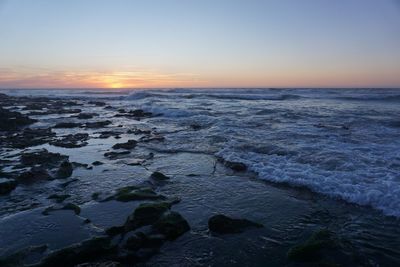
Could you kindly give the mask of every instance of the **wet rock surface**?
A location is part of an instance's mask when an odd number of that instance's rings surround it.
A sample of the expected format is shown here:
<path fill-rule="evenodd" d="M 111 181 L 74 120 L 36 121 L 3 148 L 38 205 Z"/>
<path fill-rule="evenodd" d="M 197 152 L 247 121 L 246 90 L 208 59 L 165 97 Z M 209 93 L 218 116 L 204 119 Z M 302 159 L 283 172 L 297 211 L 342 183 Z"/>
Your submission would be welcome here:
<path fill-rule="evenodd" d="M 0 178 L 0 195 L 7 194 L 9 193 L 16 188 L 17 184 L 17 182 L 13 179 Z"/>
<path fill-rule="evenodd" d="M 263 226 L 264 225 L 245 219 L 243 219 L 231 218 L 227 216 L 219 214 L 220 215 L 215 215 L 211 217 L 208 221 L 208 226 L 211 231 L 220 234 L 229 234 L 240 233 L 247 229 L 252 228 L 262 228 Z"/>

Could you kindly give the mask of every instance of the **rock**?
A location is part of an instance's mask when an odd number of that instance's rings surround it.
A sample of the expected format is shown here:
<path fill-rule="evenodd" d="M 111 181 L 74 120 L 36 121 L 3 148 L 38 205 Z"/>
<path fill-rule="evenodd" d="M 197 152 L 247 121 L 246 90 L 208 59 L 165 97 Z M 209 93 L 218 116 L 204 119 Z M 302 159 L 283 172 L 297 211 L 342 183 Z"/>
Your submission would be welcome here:
<path fill-rule="evenodd" d="M 107 261 L 103 262 L 87 263 L 80 264 L 75 266 L 76 267 L 122 267 L 121 263 L 113 261 Z"/>
<path fill-rule="evenodd" d="M 135 135 L 144 134 L 151 134 L 151 131 L 150 130 L 134 129 L 130 129 L 126 132 L 129 134 L 137 134 Z"/>
<path fill-rule="evenodd" d="M 158 221 L 158 220 L 163 214 L 165 212 L 169 210 L 171 206 L 171 203 L 167 202 L 158 202 L 154 203 L 144 203 L 138 206 L 135 210 L 132 217 L 129 218 L 128 221 L 133 221 L 139 226 L 152 224 Z"/>
<path fill-rule="evenodd" d="M 53 127 L 56 128 L 74 128 L 79 127 L 83 124 L 79 123 L 69 122 L 60 122 L 62 123 L 58 123 Z"/>
<path fill-rule="evenodd" d="M 140 117 L 149 117 L 153 115 L 151 112 L 146 112 L 141 109 L 136 109 L 138 110 L 133 110 L 129 111 L 129 114 L 133 115 L 131 116 Z"/>
<path fill-rule="evenodd" d="M 107 120 L 105 121 L 89 122 L 84 125 L 83 127 L 86 128 L 102 128 L 112 123 L 110 122 L 112 121 Z"/>
<path fill-rule="evenodd" d="M 132 236 L 127 239 L 124 245 L 124 249 L 125 248 L 132 251 L 136 251 L 142 248 L 157 248 L 159 247 L 165 242 L 166 238 L 164 235 L 158 234 L 153 234 L 147 235 L 142 232 L 137 232 L 136 234 Z"/>
<path fill-rule="evenodd" d="M 201 125 L 195 124 L 191 124 L 190 127 L 191 128 L 196 131 L 201 129 L 202 128 Z"/>
<path fill-rule="evenodd" d="M 85 141 L 89 139 L 89 135 L 86 133 L 78 133 L 76 134 L 70 134 L 63 137 L 62 139 L 51 141 L 50 144 L 55 146 L 67 148 L 74 148 L 86 146 L 88 143 Z"/>
<path fill-rule="evenodd" d="M 57 178 L 67 178 L 71 176 L 73 172 L 73 168 L 72 164 L 68 161 L 63 161 L 65 162 L 62 162 L 57 172 Z"/>
<path fill-rule="evenodd" d="M 94 166 L 98 166 L 104 164 L 103 162 L 99 161 L 95 161 L 91 164 Z"/>
<path fill-rule="evenodd" d="M 0 195 L 7 194 L 9 193 L 16 188 L 18 182 L 13 179 L 0 178 Z"/>
<path fill-rule="evenodd" d="M 153 226 L 154 229 L 162 234 L 166 236 L 167 239 L 172 240 L 176 239 L 177 238 L 186 232 L 190 230 L 190 227 L 188 223 L 179 213 L 175 212 L 170 212 L 168 213 L 163 215 Z"/>
<path fill-rule="evenodd" d="M 229 167 L 230 168 L 235 171 L 245 171 L 247 170 L 247 166 L 244 163 L 238 162 L 225 161 L 225 166 Z"/>
<path fill-rule="evenodd" d="M 91 104 L 97 106 L 104 106 L 107 104 L 105 102 L 97 101 L 89 101 L 88 104 Z"/>
<path fill-rule="evenodd" d="M 72 210 L 76 213 L 75 214 L 79 215 L 81 211 L 80 207 L 78 205 L 71 203 L 69 203 L 62 207 L 63 210 Z"/>
<path fill-rule="evenodd" d="M 309 239 L 302 244 L 296 246 L 290 249 L 288 253 L 288 259 L 296 261 L 315 261 L 321 259 L 321 253 L 323 249 L 330 249 L 338 247 L 338 242 L 334 238 L 333 233 L 325 229 L 325 230 L 316 231 Z"/>
<path fill-rule="evenodd" d="M 81 113 L 77 115 L 76 118 L 81 119 L 89 119 L 94 118 L 92 117 L 99 115 L 95 113 Z"/>
<path fill-rule="evenodd" d="M 71 203 L 68 203 L 61 207 L 57 207 L 51 206 L 46 208 L 42 213 L 44 215 L 49 215 L 50 212 L 60 210 L 70 210 L 74 211 L 75 214 L 78 215 L 80 214 L 81 210 L 79 206 L 75 204 Z"/>
<path fill-rule="evenodd" d="M 165 137 L 161 136 L 162 135 L 153 134 L 148 136 L 142 136 L 139 140 L 142 142 L 146 142 L 144 143 L 155 141 L 161 142 L 165 140 Z"/>
<path fill-rule="evenodd" d="M 133 186 L 129 186 L 127 187 L 121 188 L 117 190 L 117 192 L 113 197 L 114 199 L 118 201 L 125 202 L 137 200 L 150 200 L 155 199 L 153 200 L 160 199 L 165 199 L 165 197 L 157 194 L 152 189 L 148 188 L 138 188 Z"/>
<path fill-rule="evenodd" d="M 169 180 L 170 178 L 162 173 L 157 171 L 155 172 L 153 172 L 150 177 L 152 179 L 156 181 L 162 181 Z"/>
<path fill-rule="evenodd" d="M 128 140 L 127 142 L 123 143 L 118 143 L 112 146 L 114 147 L 111 148 L 116 149 L 128 149 L 126 150 L 132 149 L 136 146 L 137 142 L 138 141 L 131 139 L 133 140 Z"/>
<path fill-rule="evenodd" d="M 35 246 L 32 246 L 26 247 L 12 254 L 8 255 L 4 257 L 0 257 L 0 266 L 4 267 L 25 266 L 24 261 L 26 258 L 35 257 L 41 255 L 48 249 L 48 245 L 39 245 Z"/>
<path fill-rule="evenodd" d="M 52 140 L 52 139 L 56 134 L 49 129 L 35 129 L 25 128 L 22 132 L 9 136 L 0 137 L 0 141 L 7 146 L 14 148 L 24 148 L 44 144 Z"/>
<path fill-rule="evenodd" d="M 40 165 L 54 167 L 60 162 L 63 161 L 68 160 L 68 156 L 62 155 L 58 153 L 55 153 L 49 152 L 45 149 L 41 149 L 39 150 L 35 150 L 31 152 L 25 153 L 22 154 L 20 159 L 22 164 L 29 166 Z"/>
<path fill-rule="evenodd" d="M 121 156 L 125 155 L 130 154 L 130 151 L 123 151 L 119 152 L 107 152 L 103 155 L 106 157 L 110 159 L 115 159 Z"/>
<path fill-rule="evenodd" d="M 246 219 L 235 219 L 228 217 L 224 215 L 215 215 L 210 218 L 208 222 L 208 226 L 211 231 L 216 233 L 223 234 L 239 233 L 243 232 L 246 228 L 248 228 L 254 227 L 259 228 L 264 226 L 261 224 L 256 223 Z"/>
<path fill-rule="evenodd" d="M 66 194 L 61 195 L 57 194 L 53 194 L 49 196 L 48 199 L 54 199 L 57 203 L 61 203 L 62 202 L 66 199 L 70 197 L 70 195 Z"/>
<path fill-rule="evenodd" d="M 97 200 L 99 197 L 101 193 L 100 192 L 96 192 L 91 195 L 91 196 L 93 200 Z"/>
<path fill-rule="evenodd" d="M 98 138 L 103 139 L 109 138 L 110 137 L 119 138 L 119 135 L 122 133 L 118 131 L 104 131 L 102 132 L 101 132 Z"/>
<path fill-rule="evenodd" d="M 31 183 L 42 180 L 48 180 L 53 178 L 49 175 L 49 173 L 44 168 L 40 167 L 32 167 L 30 170 L 19 175 L 16 179 L 21 182 L 26 183 Z"/>
<path fill-rule="evenodd" d="M 115 253 L 115 247 L 111 244 L 111 240 L 106 237 L 97 237 L 82 242 L 78 244 L 56 251 L 50 254 L 39 263 L 35 267 L 72 267 L 79 264 L 88 262 L 93 261 L 98 261 L 104 258 L 108 255 Z"/>
<path fill-rule="evenodd" d="M 0 131 L 14 131 L 20 128 L 31 124 L 35 122 L 37 121 L 33 119 L 31 119 L 27 116 L 17 112 L 10 111 L 1 107 L 0 108 Z"/>

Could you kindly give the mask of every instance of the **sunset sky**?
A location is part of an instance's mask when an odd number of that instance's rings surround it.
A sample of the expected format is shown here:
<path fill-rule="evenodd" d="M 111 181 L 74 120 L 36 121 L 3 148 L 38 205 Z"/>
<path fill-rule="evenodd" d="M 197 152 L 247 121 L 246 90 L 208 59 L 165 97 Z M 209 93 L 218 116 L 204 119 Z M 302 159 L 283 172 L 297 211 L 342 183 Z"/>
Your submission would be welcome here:
<path fill-rule="evenodd" d="M 0 0 L 0 88 L 106 88 L 183 87 L 400 87 L 400 0 L 271 0 L 141 0 L 136 1 L 110 0 Z"/>

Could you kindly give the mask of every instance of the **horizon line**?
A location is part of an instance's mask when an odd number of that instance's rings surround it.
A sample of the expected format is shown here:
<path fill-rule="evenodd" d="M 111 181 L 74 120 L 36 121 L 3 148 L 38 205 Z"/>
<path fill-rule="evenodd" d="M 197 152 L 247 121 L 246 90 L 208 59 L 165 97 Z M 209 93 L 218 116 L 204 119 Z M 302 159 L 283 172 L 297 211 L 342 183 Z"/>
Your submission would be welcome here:
<path fill-rule="evenodd" d="M 393 86 L 375 87 L 318 87 L 314 86 L 310 87 L 302 87 L 304 86 L 298 87 L 216 87 L 208 86 L 206 87 L 143 87 L 123 88 L 101 87 L 81 87 L 83 88 L 75 87 L 31 87 L 27 88 L 9 87 L 0 87 L 0 90 L 109 90 L 113 91 L 120 90 L 160 90 L 183 89 L 400 89 L 400 86 L 392 87 Z"/>

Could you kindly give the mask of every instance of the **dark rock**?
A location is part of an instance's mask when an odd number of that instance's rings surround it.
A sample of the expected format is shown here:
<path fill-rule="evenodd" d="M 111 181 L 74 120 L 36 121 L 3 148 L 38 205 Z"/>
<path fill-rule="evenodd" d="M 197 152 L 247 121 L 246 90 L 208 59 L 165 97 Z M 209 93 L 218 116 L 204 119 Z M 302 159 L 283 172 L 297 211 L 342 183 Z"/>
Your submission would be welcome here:
<path fill-rule="evenodd" d="M 55 146 L 67 148 L 74 148 L 86 146 L 87 144 L 86 140 L 90 139 L 89 138 L 89 135 L 86 133 L 79 133 L 75 134 L 70 134 L 63 137 L 62 139 L 51 141 L 50 144 Z"/>
<path fill-rule="evenodd" d="M 170 178 L 162 173 L 157 171 L 155 172 L 153 172 L 150 177 L 152 179 L 156 181 L 162 181 L 169 180 Z"/>
<path fill-rule="evenodd" d="M 33 129 L 27 128 L 23 130 L 23 131 L 13 135 L 9 136 L 0 137 L 0 141 L 6 145 L 7 146 L 14 148 L 23 148 L 44 144 L 50 141 L 56 134 L 49 129 Z"/>
<path fill-rule="evenodd" d="M 9 193 L 16 188 L 18 182 L 12 179 L 0 178 L 0 195 L 7 194 Z"/>
<path fill-rule="evenodd" d="M 113 197 L 114 199 L 118 201 L 125 202 L 139 200 L 165 199 L 165 197 L 157 194 L 152 189 L 148 188 L 138 188 L 129 186 L 127 187 L 121 188 L 117 190 L 117 192 Z"/>
<path fill-rule="evenodd" d="M 129 114 L 133 115 L 131 116 L 140 117 L 148 117 L 152 116 L 152 113 L 150 112 L 146 112 L 141 109 L 136 109 L 138 110 L 133 110 L 129 111 Z"/>
<path fill-rule="evenodd" d="M 106 262 L 102 262 L 86 263 L 81 264 L 74 266 L 77 267 L 122 267 L 121 263 L 113 261 L 104 261 Z"/>
<path fill-rule="evenodd" d="M 107 152 L 103 155 L 106 157 L 110 159 L 115 159 L 121 156 L 123 156 L 131 153 L 129 152 L 131 151 L 122 151 L 120 152 Z"/>
<path fill-rule="evenodd" d="M 84 125 L 83 127 L 88 128 L 101 128 L 106 126 L 112 123 L 110 122 L 112 121 L 107 120 L 105 121 L 89 122 Z"/>
<path fill-rule="evenodd" d="M 89 101 L 88 104 L 91 104 L 97 106 L 104 106 L 107 104 L 105 102 L 97 101 Z"/>
<path fill-rule="evenodd" d="M 39 150 L 35 150 L 31 152 L 25 153 L 22 154 L 20 159 L 22 164 L 29 166 L 40 165 L 53 167 L 59 164 L 59 162 L 63 161 L 68 160 L 68 156 L 62 155 L 58 153 L 55 153 L 49 152 L 45 149 L 41 149 Z"/>
<path fill-rule="evenodd" d="M 247 170 L 247 166 L 244 163 L 238 162 L 225 161 L 225 166 L 229 167 L 230 168 L 235 171 L 245 171 Z"/>
<path fill-rule="evenodd" d="M 70 195 L 66 194 L 61 195 L 57 194 L 53 194 L 49 196 L 48 199 L 54 199 L 57 203 L 61 203 L 62 202 L 66 199 L 70 197 Z"/>
<path fill-rule="evenodd" d="M 315 261 L 319 260 L 322 256 L 322 250 L 327 249 L 331 249 L 338 248 L 338 243 L 335 239 L 332 232 L 325 230 L 321 230 L 316 232 L 306 241 L 302 244 L 296 246 L 290 249 L 288 253 L 288 257 L 290 260 L 301 261 Z"/>
<path fill-rule="evenodd" d="M 116 248 L 111 244 L 111 240 L 106 237 L 97 237 L 92 239 L 84 241 L 81 243 L 56 251 L 52 253 L 45 258 L 36 266 L 39 267 L 72 267 L 79 264 L 94 261 L 98 261 L 110 254 L 115 254 Z"/>
<path fill-rule="evenodd" d="M 165 137 L 164 137 L 160 135 L 155 134 L 154 135 L 146 136 L 142 136 L 139 140 L 142 142 L 146 142 L 144 143 L 155 141 L 161 142 L 165 140 Z"/>
<path fill-rule="evenodd" d="M 170 212 L 168 213 L 163 215 L 153 226 L 153 228 L 162 234 L 166 236 L 168 240 L 173 240 L 177 238 L 186 232 L 190 230 L 190 227 L 188 223 L 179 213 L 175 212 Z"/>
<path fill-rule="evenodd" d="M 21 182 L 26 183 L 30 183 L 42 180 L 48 180 L 53 178 L 49 175 L 49 173 L 44 168 L 40 167 L 32 167 L 30 170 L 19 175 L 16 179 Z"/>
<path fill-rule="evenodd" d="M 92 164 L 92 165 L 97 166 L 104 164 L 103 162 L 99 161 L 94 161 Z"/>
<path fill-rule="evenodd" d="M 75 214 L 78 215 L 80 214 L 81 210 L 79 206 L 75 204 L 71 203 L 68 203 L 61 207 L 57 207 L 51 206 L 46 208 L 42 213 L 44 215 L 49 215 L 50 212 L 60 210 L 70 210 L 74 211 Z"/>
<path fill-rule="evenodd" d="M 37 121 L 33 119 L 31 119 L 27 116 L 17 112 L 10 111 L 1 107 L 0 108 L 0 131 L 14 131 L 20 128 L 31 124 L 35 122 Z"/>
<path fill-rule="evenodd" d="M 128 221 L 133 221 L 140 226 L 152 224 L 158 221 L 158 220 L 164 213 L 170 209 L 171 205 L 171 203 L 167 202 L 156 202 L 154 203 L 144 203 L 138 206 L 135 210 L 132 217 L 129 218 Z"/>
<path fill-rule="evenodd" d="M 91 195 L 91 196 L 93 200 L 97 200 L 99 198 L 100 194 L 100 192 L 96 192 Z"/>
<path fill-rule="evenodd" d="M 89 119 L 94 118 L 92 117 L 99 115 L 95 113 L 81 113 L 77 115 L 76 118 L 81 119 Z"/>
<path fill-rule="evenodd" d="M 68 161 L 63 161 L 65 162 L 62 162 L 57 172 L 57 178 L 67 178 L 71 176 L 73 172 L 73 168 L 72 164 Z"/>
<path fill-rule="evenodd" d="M 126 132 L 129 134 L 137 134 L 135 135 L 144 134 L 150 134 L 151 132 L 150 130 L 134 129 L 130 129 Z"/>
<path fill-rule="evenodd" d="M 128 140 L 127 142 L 123 143 L 118 143 L 112 146 L 114 147 L 111 148 L 116 149 L 132 149 L 136 146 L 137 142 L 138 141 L 131 139 L 133 140 Z"/>
<path fill-rule="evenodd" d="M 157 248 L 159 247 L 165 242 L 166 238 L 164 235 L 158 234 L 153 234 L 147 235 L 142 232 L 137 232 L 136 234 L 128 238 L 125 243 L 124 248 L 128 249 L 129 250 L 136 251 L 142 248 Z"/>
<path fill-rule="evenodd" d="M 112 131 L 104 131 L 100 133 L 99 138 L 101 139 L 105 139 L 111 137 L 119 138 L 119 136 L 121 133 L 122 132 Z"/>
<path fill-rule="evenodd" d="M 263 227 L 263 225 L 250 221 L 246 219 L 235 219 L 228 217 L 224 215 L 214 215 L 209 219 L 208 224 L 209 229 L 213 232 L 221 234 L 239 233 L 243 232 L 246 228 L 256 227 L 257 228 Z"/>
<path fill-rule="evenodd" d="M 196 124 L 193 124 L 189 126 L 194 130 L 200 130 L 201 129 L 201 125 Z"/>
<path fill-rule="evenodd" d="M 79 127 L 83 124 L 79 123 L 69 122 L 60 122 L 62 123 L 58 123 L 53 127 L 56 128 L 74 128 Z"/>

